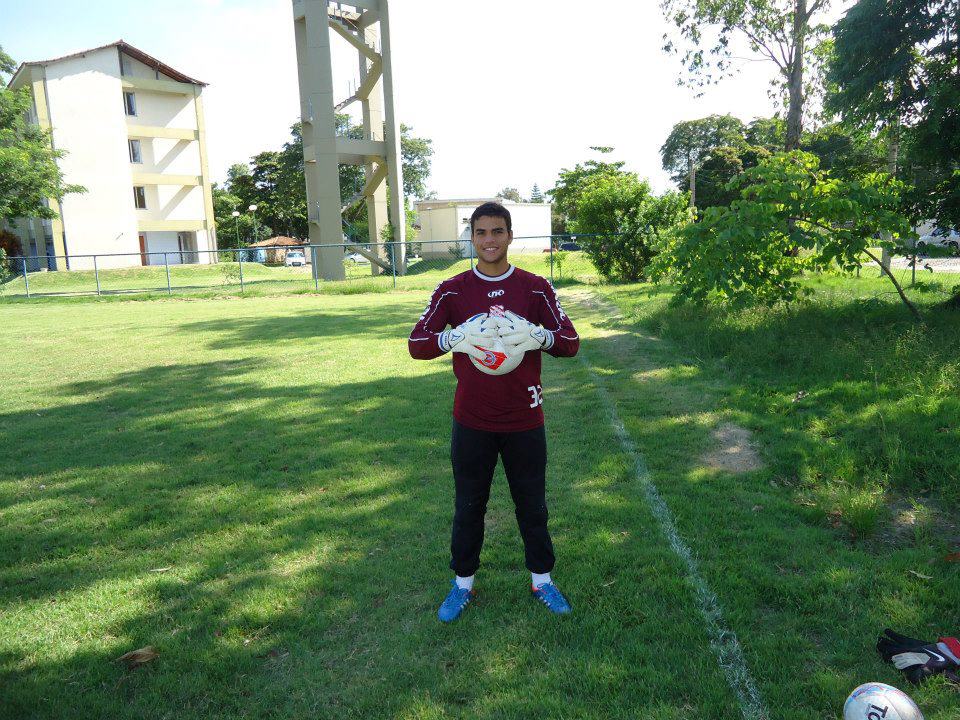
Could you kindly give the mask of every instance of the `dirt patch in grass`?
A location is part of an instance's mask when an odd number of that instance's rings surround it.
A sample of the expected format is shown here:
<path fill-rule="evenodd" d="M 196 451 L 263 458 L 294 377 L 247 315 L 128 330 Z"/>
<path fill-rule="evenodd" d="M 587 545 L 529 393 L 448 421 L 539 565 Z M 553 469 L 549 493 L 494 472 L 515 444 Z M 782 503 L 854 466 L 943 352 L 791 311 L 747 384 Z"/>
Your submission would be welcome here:
<path fill-rule="evenodd" d="M 878 534 L 876 539 L 881 545 L 910 546 L 927 541 L 931 538 L 938 538 L 949 548 L 960 550 L 960 528 L 955 517 L 933 498 L 928 498 L 909 500 L 901 498 L 889 501 L 890 520 Z"/>
<path fill-rule="evenodd" d="M 700 458 L 700 462 L 705 466 L 713 470 L 719 470 L 734 473 L 747 473 L 762 468 L 763 464 L 752 441 L 752 433 L 748 430 L 733 423 L 726 422 L 714 429 L 711 434 L 715 442 L 715 447 Z"/>
<path fill-rule="evenodd" d="M 631 377 L 635 380 L 641 382 L 656 378 L 662 379 L 669 374 L 679 372 L 677 368 L 664 368 L 652 363 L 643 351 L 642 342 L 663 342 L 659 337 L 639 333 L 635 327 L 628 328 L 629 332 L 624 332 L 624 317 L 617 306 L 589 290 L 566 291 L 563 296 L 564 302 L 573 302 L 601 314 L 605 320 L 593 323 L 597 337 L 606 337 L 609 343 L 606 351 L 620 360 L 629 360 L 637 370 Z M 761 469 L 764 465 L 753 442 L 752 432 L 731 422 L 724 422 L 712 431 L 713 447 L 700 458 L 700 463 L 708 469 L 739 474 Z M 682 381 L 682 377 L 676 377 L 671 390 L 678 398 L 687 398 L 689 391 Z"/>

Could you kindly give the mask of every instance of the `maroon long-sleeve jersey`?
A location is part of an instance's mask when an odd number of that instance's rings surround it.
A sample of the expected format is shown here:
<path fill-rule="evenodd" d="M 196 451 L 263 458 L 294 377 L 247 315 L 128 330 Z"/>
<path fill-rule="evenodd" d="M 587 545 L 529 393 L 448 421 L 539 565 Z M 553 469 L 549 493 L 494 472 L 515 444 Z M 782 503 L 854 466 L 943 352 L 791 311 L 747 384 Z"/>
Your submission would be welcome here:
<path fill-rule="evenodd" d="M 507 272 L 497 277 L 486 276 L 475 270 L 462 272 L 437 286 L 426 309 L 411 333 L 408 343 L 410 355 L 416 359 L 433 359 L 445 353 L 439 343 L 439 336 L 447 326 L 456 327 L 478 313 L 500 314 L 509 310 L 553 332 L 553 345 L 543 351 L 557 357 L 573 357 L 579 349 L 579 337 L 572 323 L 562 309 L 550 281 L 511 265 Z M 509 432 L 528 430 L 543 425 L 541 370 L 541 351 L 528 351 L 519 365 L 512 372 L 497 376 L 486 374 L 477 369 L 465 353 L 453 353 L 454 372 L 458 381 L 454 401 L 453 415 L 458 422 L 470 428 L 488 431 Z"/>

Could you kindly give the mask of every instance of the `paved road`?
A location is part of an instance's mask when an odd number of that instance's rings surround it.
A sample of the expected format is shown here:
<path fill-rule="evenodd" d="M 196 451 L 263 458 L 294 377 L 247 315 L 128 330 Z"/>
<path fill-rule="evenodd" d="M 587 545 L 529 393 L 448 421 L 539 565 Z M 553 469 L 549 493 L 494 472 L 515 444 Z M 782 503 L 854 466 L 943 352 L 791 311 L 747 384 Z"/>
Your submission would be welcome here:
<path fill-rule="evenodd" d="M 927 258 L 919 257 L 917 260 L 917 273 L 927 271 L 926 265 L 932 268 L 933 272 L 944 273 L 960 273 L 960 258 L 956 257 L 946 258 Z M 891 267 L 899 269 L 909 269 L 910 265 L 911 259 L 902 257 L 894 257 L 891 262 Z"/>

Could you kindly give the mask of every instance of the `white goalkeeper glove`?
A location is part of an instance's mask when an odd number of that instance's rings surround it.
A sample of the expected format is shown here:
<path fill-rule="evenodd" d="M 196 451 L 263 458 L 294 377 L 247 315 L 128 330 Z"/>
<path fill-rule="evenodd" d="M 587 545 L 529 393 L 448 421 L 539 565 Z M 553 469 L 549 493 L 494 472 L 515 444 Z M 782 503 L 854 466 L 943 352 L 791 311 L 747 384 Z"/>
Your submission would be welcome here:
<path fill-rule="evenodd" d="M 455 328 L 448 329 L 439 334 L 438 341 L 439 347 L 445 352 L 463 352 L 478 360 L 483 361 L 487 355 L 476 346 L 484 347 L 497 339 L 497 320 L 487 315 L 478 315 Z"/>
<path fill-rule="evenodd" d="M 534 324 L 511 311 L 506 311 L 503 317 L 499 319 L 498 326 L 500 338 L 508 354 L 523 353 L 527 351 L 548 349 L 553 346 L 554 340 L 552 332 Z"/>

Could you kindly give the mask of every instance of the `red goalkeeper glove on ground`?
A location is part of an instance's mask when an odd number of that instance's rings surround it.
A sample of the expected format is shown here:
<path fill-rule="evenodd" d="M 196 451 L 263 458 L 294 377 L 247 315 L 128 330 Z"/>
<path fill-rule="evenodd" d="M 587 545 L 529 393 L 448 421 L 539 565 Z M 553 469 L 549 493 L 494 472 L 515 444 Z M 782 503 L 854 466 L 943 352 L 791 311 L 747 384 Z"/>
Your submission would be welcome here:
<path fill-rule="evenodd" d="M 887 628 L 877 641 L 877 650 L 885 660 L 894 664 L 912 684 L 918 684 L 934 675 L 943 673 L 949 681 L 960 685 L 960 641 L 952 637 L 942 637 L 936 642 L 929 642 L 901 635 Z"/>

